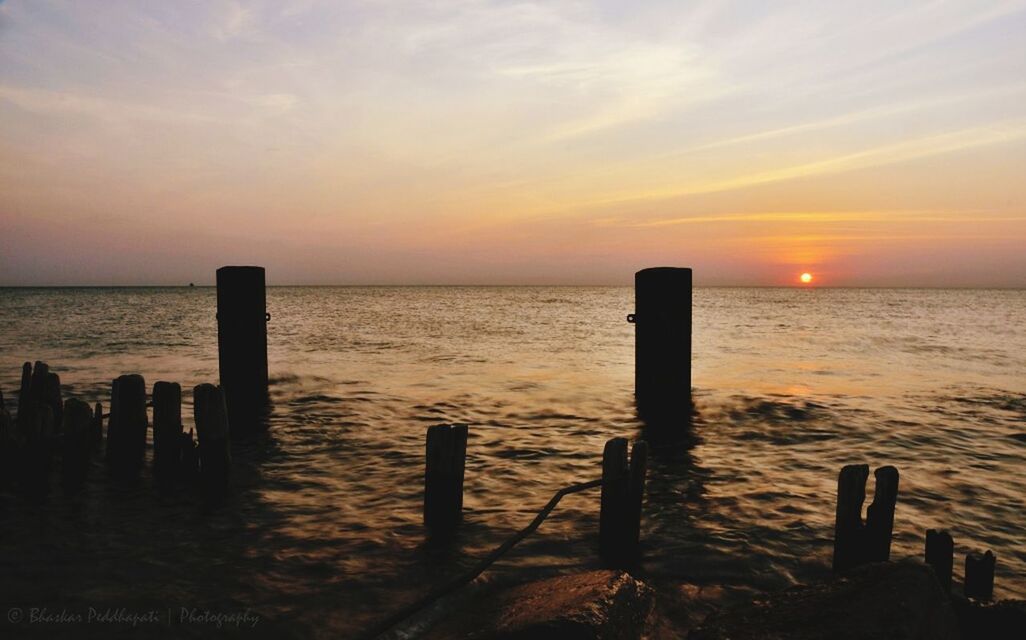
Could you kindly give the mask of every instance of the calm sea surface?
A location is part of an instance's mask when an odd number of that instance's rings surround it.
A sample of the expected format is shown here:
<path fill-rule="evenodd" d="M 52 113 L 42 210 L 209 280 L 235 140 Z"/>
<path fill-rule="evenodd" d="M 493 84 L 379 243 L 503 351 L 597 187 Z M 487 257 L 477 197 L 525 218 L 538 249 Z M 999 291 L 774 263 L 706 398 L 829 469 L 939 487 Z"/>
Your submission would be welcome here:
<path fill-rule="evenodd" d="M 236 445 L 235 494 L 221 513 L 205 516 L 189 501 L 158 505 L 147 478 L 135 489 L 112 488 L 99 470 L 83 495 L 70 499 L 55 488 L 46 507 L 28 506 L 15 494 L 1 491 L 0 605 L 65 607 L 116 606 L 138 610 L 190 607 L 259 613 L 263 632 L 334 638 L 354 633 L 457 572 L 527 523 L 555 490 L 598 477 L 602 446 L 610 436 L 639 436 L 633 401 L 633 293 L 630 288 L 353 287 L 269 289 L 269 356 L 274 408 L 268 437 Z M 688 443 L 654 452 L 643 526 L 643 576 L 658 584 L 685 582 L 749 589 L 778 588 L 829 574 L 837 471 L 846 463 L 893 464 L 902 472 L 892 556 L 920 555 L 926 528 L 948 528 L 956 540 L 956 580 L 966 550 L 991 548 L 998 556 L 996 595 L 1026 598 L 1026 291 L 933 290 L 697 289 L 694 298 L 694 379 L 698 415 Z M 13 405 L 23 360 L 44 360 L 61 376 L 66 395 L 107 404 L 111 378 L 126 372 L 193 386 L 218 378 L 214 289 L 0 289 L 0 387 Z M 429 424 L 469 422 L 465 527 L 452 549 L 425 546 L 421 520 L 424 433 Z M 540 529 L 486 574 L 491 581 L 596 566 L 598 491 L 569 495 Z"/>

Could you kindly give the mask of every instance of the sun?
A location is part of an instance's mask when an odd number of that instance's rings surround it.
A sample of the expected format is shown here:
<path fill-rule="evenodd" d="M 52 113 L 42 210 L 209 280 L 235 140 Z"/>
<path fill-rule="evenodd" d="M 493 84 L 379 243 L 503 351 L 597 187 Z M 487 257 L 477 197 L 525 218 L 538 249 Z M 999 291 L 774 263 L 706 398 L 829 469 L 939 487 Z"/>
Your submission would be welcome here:
<path fill-rule="evenodd" d="M 812 282 L 813 278 L 812 274 L 805 272 L 800 275 L 799 280 L 804 284 L 808 284 Z"/>

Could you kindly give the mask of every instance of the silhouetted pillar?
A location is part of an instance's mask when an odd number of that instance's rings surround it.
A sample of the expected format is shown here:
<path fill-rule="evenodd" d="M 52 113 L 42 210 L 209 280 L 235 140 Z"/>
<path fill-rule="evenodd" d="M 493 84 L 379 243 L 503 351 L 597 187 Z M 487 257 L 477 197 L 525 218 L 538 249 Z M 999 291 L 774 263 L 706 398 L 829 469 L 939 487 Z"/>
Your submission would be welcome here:
<path fill-rule="evenodd" d="M 865 486 L 869 471 L 868 465 L 845 465 L 839 473 L 835 524 L 833 567 L 834 572 L 842 572 L 861 564 L 864 556 L 864 527 L 861 516 L 862 508 L 865 498 Z"/>
<path fill-rule="evenodd" d="M 985 554 L 970 553 L 966 555 L 965 566 L 964 593 L 965 597 L 985 601 L 991 600 L 993 594 L 994 574 L 996 559 L 993 553 L 988 550 Z"/>
<path fill-rule="evenodd" d="M 926 563 L 932 566 L 945 593 L 950 595 L 951 591 L 954 547 L 952 536 L 946 531 L 929 529 L 926 534 L 925 559 Z"/>
<path fill-rule="evenodd" d="M 262 267 L 248 266 L 226 266 L 217 270 L 217 307 L 220 380 L 228 410 L 228 419 L 232 432 L 237 435 L 251 433 L 261 424 L 268 405 L 267 324 L 269 318 L 266 309 L 265 272 Z"/>
<path fill-rule="evenodd" d="M 428 428 L 426 440 L 425 482 L 424 493 L 424 522 L 434 536 L 450 534 L 458 525 L 462 518 L 463 492 L 468 426 L 462 425 L 435 425 Z"/>
<path fill-rule="evenodd" d="M 63 423 L 61 428 L 64 440 L 61 472 L 63 488 L 70 493 L 79 490 L 84 483 L 87 475 L 92 440 L 91 427 L 93 420 L 93 413 L 91 407 L 85 402 L 71 397 L 64 404 L 62 417 Z"/>
<path fill-rule="evenodd" d="M 114 475 L 124 479 L 131 479 L 137 476 L 143 464 L 144 459 L 148 426 L 148 418 L 146 406 L 146 390 L 144 378 L 139 374 L 121 375 L 112 382 L 111 410 L 108 426 L 106 455 L 109 466 Z"/>
<path fill-rule="evenodd" d="M 635 275 L 635 312 L 627 318 L 636 325 L 635 394 L 639 415 L 644 419 L 661 419 L 687 417 L 691 412 L 692 269 L 688 268 L 658 267 L 638 271 Z"/>
<path fill-rule="evenodd" d="M 224 496 L 229 485 L 231 461 L 229 437 L 229 424 L 224 395 L 221 388 L 212 384 L 199 384 L 193 389 L 194 416 L 199 447 L 199 476 L 204 499 L 208 503 L 218 503 Z"/>
<path fill-rule="evenodd" d="M 640 534 L 640 522 L 647 467 L 648 445 L 645 441 L 636 441 L 628 461 L 628 441 L 624 438 L 614 438 L 607 441 L 603 451 L 601 496 L 599 526 L 600 555 L 604 563 L 610 566 L 621 568 L 627 567 L 637 558 Z"/>
<path fill-rule="evenodd" d="M 177 383 L 160 381 L 154 384 L 152 395 L 153 401 L 153 423 L 154 439 L 153 462 L 154 479 L 159 489 L 166 490 L 172 485 L 178 472 L 182 431 L 181 406 L 181 386 Z"/>
<path fill-rule="evenodd" d="M 865 560 L 869 562 L 885 562 L 889 560 L 895 510 L 898 491 L 899 473 L 894 466 L 884 466 L 874 471 L 875 481 L 874 500 L 867 509 L 866 528 L 865 532 L 866 540 L 866 555 Z"/>

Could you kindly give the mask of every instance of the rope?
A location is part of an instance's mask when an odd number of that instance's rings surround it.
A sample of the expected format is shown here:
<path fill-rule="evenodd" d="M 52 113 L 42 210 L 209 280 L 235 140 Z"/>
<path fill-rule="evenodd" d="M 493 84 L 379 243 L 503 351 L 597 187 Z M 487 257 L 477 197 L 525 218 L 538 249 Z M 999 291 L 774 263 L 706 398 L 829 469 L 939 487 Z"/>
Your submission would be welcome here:
<path fill-rule="evenodd" d="M 455 591 L 475 579 L 497 560 L 527 536 L 537 529 L 564 496 L 601 486 L 602 482 L 602 479 L 571 485 L 557 491 L 546 505 L 537 515 L 531 523 L 483 558 L 469 570 L 436 588 L 413 603 L 401 609 L 358 636 L 358 640 L 372 640 L 442 597 Z"/>

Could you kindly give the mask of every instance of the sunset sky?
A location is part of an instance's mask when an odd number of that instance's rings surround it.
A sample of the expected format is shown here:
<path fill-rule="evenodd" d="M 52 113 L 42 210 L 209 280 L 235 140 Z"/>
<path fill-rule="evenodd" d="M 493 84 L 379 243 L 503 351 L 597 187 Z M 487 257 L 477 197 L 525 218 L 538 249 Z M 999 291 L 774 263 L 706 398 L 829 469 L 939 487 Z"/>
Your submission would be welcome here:
<path fill-rule="evenodd" d="M 517 2 L 115 1 L 64 2 L 0 1 L 0 284 L 209 284 L 218 265 L 263 264 L 271 284 L 365 283 L 628 284 L 637 268 L 660 265 L 693 266 L 697 285 L 796 284 L 804 271 L 824 286 L 1026 286 L 1026 2 Z"/>

